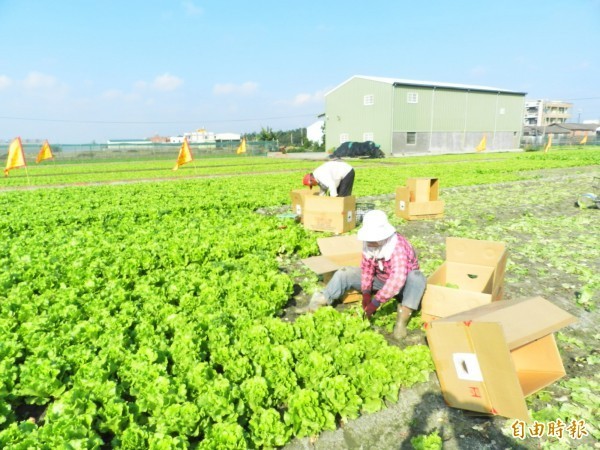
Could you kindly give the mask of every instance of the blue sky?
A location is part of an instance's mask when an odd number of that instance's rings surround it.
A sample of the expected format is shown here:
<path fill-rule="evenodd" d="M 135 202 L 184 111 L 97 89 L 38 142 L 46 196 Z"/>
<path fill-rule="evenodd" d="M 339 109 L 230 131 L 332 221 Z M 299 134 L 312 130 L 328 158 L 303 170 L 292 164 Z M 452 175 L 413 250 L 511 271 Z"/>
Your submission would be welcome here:
<path fill-rule="evenodd" d="M 23 139 L 47 139 L 52 143 L 84 143 L 158 135 L 170 136 L 205 127 L 208 131 L 241 133 L 257 131 L 264 127 L 280 130 L 309 126 L 324 109 L 324 94 L 354 75 L 361 75 L 488 86 L 528 93 L 526 98 L 572 101 L 572 122 L 600 119 L 600 0 L 506 0 L 501 2 L 459 0 L 440 2 L 325 0 L 312 1 L 236 0 L 0 0 L 0 142 L 19 136 Z"/>

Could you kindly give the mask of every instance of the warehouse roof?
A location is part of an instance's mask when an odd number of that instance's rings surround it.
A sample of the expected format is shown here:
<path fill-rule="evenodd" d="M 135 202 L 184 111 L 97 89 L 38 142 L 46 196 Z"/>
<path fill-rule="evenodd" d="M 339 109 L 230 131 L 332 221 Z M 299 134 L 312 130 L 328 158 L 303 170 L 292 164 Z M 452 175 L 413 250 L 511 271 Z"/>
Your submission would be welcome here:
<path fill-rule="evenodd" d="M 334 88 L 325 94 L 326 95 L 336 90 L 345 84 L 356 78 L 379 82 L 393 85 L 394 86 L 408 86 L 440 88 L 460 90 L 477 91 L 515 94 L 520 95 L 526 95 L 526 92 L 521 92 L 485 86 L 471 85 L 451 83 L 426 81 L 412 80 L 392 78 L 356 75 L 355 75 Z"/>

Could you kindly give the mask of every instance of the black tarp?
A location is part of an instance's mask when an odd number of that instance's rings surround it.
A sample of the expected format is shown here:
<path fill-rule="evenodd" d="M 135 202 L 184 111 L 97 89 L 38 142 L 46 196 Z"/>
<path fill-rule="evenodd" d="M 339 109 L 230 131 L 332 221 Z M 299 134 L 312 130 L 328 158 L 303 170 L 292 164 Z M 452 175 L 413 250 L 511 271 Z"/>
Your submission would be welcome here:
<path fill-rule="evenodd" d="M 332 158 L 351 157 L 383 158 L 385 157 L 384 153 L 380 150 L 380 146 L 371 141 L 367 141 L 365 142 L 346 142 L 342 144 L 335 150 L 331 156 Z"/>

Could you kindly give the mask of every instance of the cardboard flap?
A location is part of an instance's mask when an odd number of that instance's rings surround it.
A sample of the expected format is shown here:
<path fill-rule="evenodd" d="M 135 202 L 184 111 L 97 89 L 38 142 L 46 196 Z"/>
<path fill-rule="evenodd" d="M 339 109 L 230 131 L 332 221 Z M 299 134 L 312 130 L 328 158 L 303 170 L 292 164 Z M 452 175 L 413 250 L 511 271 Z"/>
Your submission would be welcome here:
<path fill-rule="evenodd" d="M 347 236 L 342 236 L 323 238 L 317 239 L 317 244 L 322 255 L 327 256 L 341 255 L 357 253 L 362 254 L 362 242 L 357 239 L 356 235 L 349 235 Z"/>
<path fill-rule="evenodd" d="M 329 258 L 325 256 L 317 256 L 304 259 L 300 261 L 318 275 L 322 275 L 322 274 L 335 271 L 339 269 L 340 265 L 333 261 Z"/>
<path fill-rule="evenodd" d="M 490 266 L 495 267 L 502 258 L 506 250 L 505 244 L 501 242 L 478 240 L 473 239 L 446 237 L 446 260 L 454 262 Z"/>
<path fill-rule="evenodd" d="M 426 328 L 427 338 L 438 377 L 442 393 L 446 402 L 450 406 L 490 414 L 492 407 L 489 397 L 486 393 L 482 372 L 469 335 L 468 329 L 461 323 L 453 323 L 433 321 Z"/>
<path fill-rule="evenodd" d="M 458 321 L 494 322 L 501 325 L 505 336 L 508 347 L 511 350 L 552 333 L 576 321 L 575 317 L 541 297 L 535 297 L 526 299 L 504 300 L 459 313 L 441 320 Z"/>
<path fill-rule="evenodd" d="M 455 296 L 456 291 L 455 289 L 428 284 L 427 289 L 428 295 L 423 298 L 421 306 L 422 312 L 428 315 L 438 317 L 446 317 L 490 303 L 490 295 L 478 292 L 466 291 L 460 291 L 460 296 Z"/>
<path fill-rule="evenodd" d="M 356 235 L 350 235 L 346 236 L 337 236 L 317 239 L 317 243 L 322 255 L 300 260 L 314 272 L 319 275 L 334 271 L 344 266 L 359 266 L 362 258 L 362 242 L 357 239 Z"/>
<path fill-rule="evenodd" d="M 482 376 L 485 381 L 485 389 L 492 406 L 491 413 L 528 422 L 531 421 L 511 356 L 505 341 L 505 337 L 501 325 L 497 323 L 481 323 L 473 322 L 467 325 L 472 344 L 476 354 Z"/>

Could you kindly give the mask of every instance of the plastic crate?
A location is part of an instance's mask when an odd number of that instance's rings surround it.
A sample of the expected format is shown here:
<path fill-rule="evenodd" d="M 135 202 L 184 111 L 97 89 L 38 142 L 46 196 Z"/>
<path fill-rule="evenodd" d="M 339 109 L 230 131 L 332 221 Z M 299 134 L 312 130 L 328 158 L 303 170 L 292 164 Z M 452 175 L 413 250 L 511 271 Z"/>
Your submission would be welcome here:
<path fill-rule="evenodd" d="M 364 215 L 368 212 L 374 209 L 375 209 L 375 207 L 374 203 L 362 202 L 357 202 L 356 205 L 356 224 L 362 223 Z"/>

